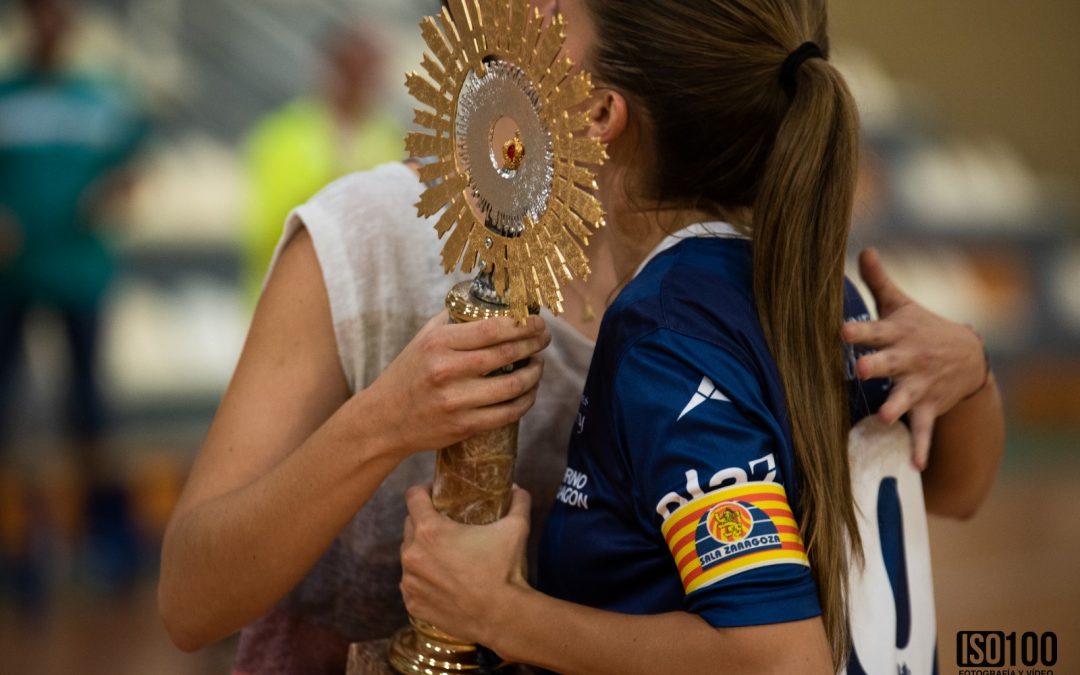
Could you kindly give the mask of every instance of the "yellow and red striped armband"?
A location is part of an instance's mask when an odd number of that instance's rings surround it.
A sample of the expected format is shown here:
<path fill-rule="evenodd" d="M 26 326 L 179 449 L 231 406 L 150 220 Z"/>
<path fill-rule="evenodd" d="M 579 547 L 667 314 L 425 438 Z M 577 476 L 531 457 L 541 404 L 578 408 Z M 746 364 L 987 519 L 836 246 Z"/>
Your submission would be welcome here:
<path fill-rule="evenodd" d="M 772 482 L 750 482 L 716 490 L 695 498 L 669 515 L 663 522 L 662 533 L 676 562 L 684 588 L 688 594 L 744 571 L 779 564 L 810 565 L 783 486 Z"/>

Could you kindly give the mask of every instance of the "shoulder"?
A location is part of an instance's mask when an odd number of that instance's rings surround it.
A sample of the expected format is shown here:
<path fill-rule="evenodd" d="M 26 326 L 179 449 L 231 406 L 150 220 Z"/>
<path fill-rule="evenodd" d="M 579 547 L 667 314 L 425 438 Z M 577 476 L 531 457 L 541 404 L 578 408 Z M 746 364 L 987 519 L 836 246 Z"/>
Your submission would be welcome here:
<path fill-rule="evenodd" d="M 287 220 L 283 242 L 302 226 L 309 231 L 333 299 L 337 291 L 347 296 L 368 295 L 378 291 L 387 297 L 402 293 L 411 296 L 421 294 L 425 299 L 432 293 L 428 286 L 445 287 L 439 256 L 440 244 L 433 228 L 434 220 L 418 217 L 415 206 L 422 190 L 419 178 L 403 163 L 390 163 L 365 172 L 355 173 L 334 181 L 304 204 L 296 208 Z M 366 290 L 360 287 L 378 280 Z M 422 304 L 426 312 L 430 303 Z"/>
<path fill-rule="evenodd" d="M 327 223 L 339 223 L 346 222 L 357 225 L 375 215 L 380 216 L 378 223 L 366 221 L 363 231 L 369 232 L 385 223 L 385 228 L 394 228 L 403 222 L 420 220 L 416 214 L 415 206 L 423 187 L 414 173 L 403 163 L 395 162 L 382 165 L 369 171 L 354 173 L 335 180 L 321 190 L 307 202 L 296 209 L 296 213 L 301 216 L 309 227 Z"/>
<path fill-rule="evenodd" d="M 302 224 L 310 230 L 317 249 L 342 259 L 363 260 L 363 266 L 405 263 L 420 270 L 438 270 L 437 256 L 438 240 L 427 220 L 417 215 L 415 206 L 423 187 L 414 173 L 402 163 L 389 163 L 368 171 L 351 174 L 332 182 L 305 203 L 294 210 L 287 222 L 287 232 Z"/>
<path fill-rule="evenodd" d="M 265 353 L 280 354 L 293 352 L 312 357 L 322 364 L 336 364 L 336 359 L 331 307 L 312 239 L 302 228 L 284 244 L 278 260 L 268 278 L 266 286 L 257 306 L 248 341 Z"/>
<path fill-rule="evenodd" d="M 794 475 L 790 444 L 781 412 L 777 383 L 763 382 L 755 370 L 733 354 L 706 342 L 660 330 L 637 342 L 627 355 L 613 385 L 613 421 L 617 446 L 625 455 L 627 464 L 632 467 L 636 490 L 645 498 L 637 504 L 640 516 L 656 524 L 667 519 L 676 508 L 711 490 L 752 482 L 774 482 L 787 488 L 785 499 L 797 499 L 791 479 Z"/>
<path fill-rule="evenodd" d="M 615 414 L 632 426 L 642 424 L 677 427 L 686 418 L 696 418 L 695 409 L 709 401 L 720 402 L 730 407 L 739 417 L 783 436 L 780 382 L 762 364 L 754 362 L 757 356 L 731 342 L 723 344 L 664 328 L 659 328 L 635 340 L 624 350 L 613 373 Z"/>
<path fill-rule="evenodd" d="M 415 206 L 422 188 L 416 175 L 404 164 L 396 163 L 337 179 L 291 213 L 270 267 L 277 265 L 285 245 L 301 228 L 308 232 L 327 293 L 338 346 L 347 379 L 354 389 L 367 385 L 433 314 L 441 309 L 444 294 L 454 281 L 444 276 L 439 255 L 441 244 L 433 230 L 434 220 L 418 217 Z"/>
<path fill-rule="evenodd" d="M 752 363 L 770 359 L 758 319 L 751 288 L 749 242 L 728 238 L 696 238 L 686 240 L 654 258 L 620 294 L 605 316 L 599 340 L 619 358 L 635 345 L 655 348 L 661 343 L 698 352 L 702 345 L 708 345 L 736 360 Z"/>

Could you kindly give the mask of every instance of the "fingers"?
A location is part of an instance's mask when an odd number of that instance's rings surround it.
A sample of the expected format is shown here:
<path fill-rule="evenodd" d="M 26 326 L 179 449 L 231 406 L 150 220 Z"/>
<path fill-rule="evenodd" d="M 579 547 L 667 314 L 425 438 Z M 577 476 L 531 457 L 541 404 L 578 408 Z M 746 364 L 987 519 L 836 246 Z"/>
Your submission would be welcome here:
<path fill-rule="evenodd" d="M 446 326 L 449 321 L 449 314 L 447 310 L 442 310 L 427 321 L 418 333 L 420 335 L 430 333 L 441 327 Z"/>
<path fill-rule="evenodd" d="M 523 360 L 545 349 L 552 340 L 549 331 L 543 330 L 540 334 L 524 339 L 506 342 L 472 352 L 472 361 L 470 365 L 470 370 L 475 373 L 484 375 L 494 372 Z"/>
<path fill-rule="evenodd" d="M 527 395 L 538 386 L 543 373 L 544 362 L 541 356 L 533 356 L 526 365 L 509 373 L 476 378 L 463 383 L 447 395 L 450 399 L 450 405 L 459 410 L 468 410 L 476 408 L 483 408 L 513 402 Z"/>
<path fill-rule="evenodd" d="M 856 373 L 860 380 L 892 377 L 901 374 L 901 363 L 895 351 L 881 351 L 862 356 L 856 362 Z"/>
<path fill-rule="evenodd" d="M 844 324 L 841 333 L 844 343 L 862 345 L 875 348 L 884 348 L 895 344 L 901 336 L 901 331 L 899 327 L 886 321 L 852 321 Z"/>
<path fill-rule="evenodd" d="M 470 435 L 480 432 L 501 427 L 516 421 L 526 414 L 535 402 L 538 387 L 534 387 L 521 396 L 507 402 L 476 409 L 471 415 L 467 425 Z"/>
<path fill-rule="evenodd" d="M 417 523 L 426 518 L 435 517 L 439 515 L 435 509 L 432 502 L 431 483 L 409 487 L 405 494 L 405 498 L 408 514 L 413 526 Z"/>
<path fill-rule="evenodd" d="M 512 490 L 512 499 L 508 515 L 522 518 L 528 521 L 530 517 L 531 501 L 531 495 L 525 490 L 514 484 Z"/>
<path fill-rule="evenodd" d="M 922 471 L 927 467 L 930 448 L 936 415 L 932 408 L 925 406 L 918 406 L 912 410 L 909 416 L 912 435 L 912 462 L 917 470 Z"/>
<path fill-rule="evenodd" d="M 882 291 L 887 291 L 890 284 L 890 280 L 885 272 L 877 248 L 869 247 L 860 252 L 859 259 L 859 272 L 862 279 L 880 302 L 879 295 Z"/>
<path fill-rule="evenodd" d="M 546 331 L 546 325 L 540 316 L 529 316 L 524 327 L 520 326 L 514 318 L 501 317 L 448 326 L 446 332 L 446 346 L 453 350 L 466 351 L 481 349 L 501 343 L 535 337 Z"/>
<path fill-rule="evenodd" d="M 508 523 L 518 522 L 517 535 L 519 537 L 518 560 L 515 571 L 517 582 L 527 585 L 528 571 L 528 564 L 526 551 L 528 538 L 531 527 L 531 497 L 529 493 L 515 484 L 512 488 L 510 509 L 504 521 Z"/>
<path fill-rule="evenodd" d="M 910 410 L 914 402 L 914 398 L 910 387 L 895 387 L 891 391 L 887 400 L 878 410 L 878 415 L 881 420 L 887 424 L 893 424 L 901 417 Z"/>
<path fill-rule="evenodd" d="M 542 319 L 538 317 L 531 317 L 528 325 L 523 328 L 516 325 L 513 320 L 504 317 L 465 324 L 446 325 L 426 337 L 426 347 L 433 356 L 431 373 L 433 384 L 438 385 L 463 377 L 471 377 L 488 375 L 521 361 L 543 350 L 550 344 L 551 336 Z"/>
<path fill-rule="evenodd" d="M 544 366 L 544 359 L 539 356 L 534 356 L 522 367 L 510 373 L 487 377 L 478 382 L 479 388 L 485 390 L 491 400 L 498 402 L 512 401 L 525 395 L 537 387 L 542 377 Z"/>
<path fill-rule="evenodd" d="M 894 284 L 885 271 L 878 253 L 876 249 L 871 247 L 863 250 L 859 257 L 859 268 L 861 277 L 873 294 L 880 316 L 885 316 L 897 308 L 909 302 L 908 297 Z"/>

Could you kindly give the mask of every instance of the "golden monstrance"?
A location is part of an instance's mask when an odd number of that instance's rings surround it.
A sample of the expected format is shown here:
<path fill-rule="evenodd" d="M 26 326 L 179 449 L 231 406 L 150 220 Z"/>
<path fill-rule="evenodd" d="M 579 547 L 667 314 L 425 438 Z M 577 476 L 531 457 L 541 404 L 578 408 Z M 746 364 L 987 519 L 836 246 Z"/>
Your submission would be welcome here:
<path fill-rule="evenodd" d="M 407 89 L 424 107 L 415 110 L 415 122 L 425 129 L 408 134 L 405 147 L 413 157 L 434 159 L 420 168 L 420 179 L 428 186 L 416 208 L 422 218 L 440 215 L 434 228 L 445 241 L 441 257 L 445 271 L 477 272 L 475 279 L 454 286 L 445 302 L 453 321 L 463 322 L 508 315 L 521 321 L 544 305 L 557 314 L 562 311 L 561 283 L 590 273 L 584 249 L 593 228 L 603 225 L 603 210 L 595 195 L 595 167 L 607 159 L 602 143 L 583 134 L 589 120 L 581 107 L 593 90 L 586 72 L 571 73 L 573 63 L 561 53 L 565 35 L 561 15 L 547 23 L 526 0 L 452 0 L 438 18 L 425 17 L 419 26 L 429 50 L 420 63 L 428 78 L 414 72 L 406 76 Z M 517 423 L 473 437 L 438 452 L 433 493 L 436 508 L 458 522 L 486 525 L 504 516 L 509 508 L 517 437 Z M 491 672 L 500 666 L 484 663 L 483 650 L 453 637 L 453 626 L 437 628 L 410 617 L 410 624 L 391 639 L 388 655 L 380 643 L 354 644 L 350 650 L 349 674 L 389 672 L 427 674 Z"/>

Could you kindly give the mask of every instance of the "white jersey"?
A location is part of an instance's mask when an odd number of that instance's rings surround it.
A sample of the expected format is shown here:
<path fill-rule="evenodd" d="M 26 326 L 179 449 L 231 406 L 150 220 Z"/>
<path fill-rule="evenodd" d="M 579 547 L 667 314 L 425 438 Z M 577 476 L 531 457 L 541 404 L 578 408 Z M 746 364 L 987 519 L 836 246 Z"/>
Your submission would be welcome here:
<path fill-rule="evenodd" d="M 854 496 L 865 564 L 861 567 L 853 566 L 849 582 L 849 620 L 853 647 L 846 670 L 847 675 L 930 675 L 937 672 L 936 625 L 927 519 L 920 475 L 910 461 L 910 432 L 901 424 L 886 426 L 875 416 L 868 416 L 857 424 L 849 434 L 849 452 Z"/>

